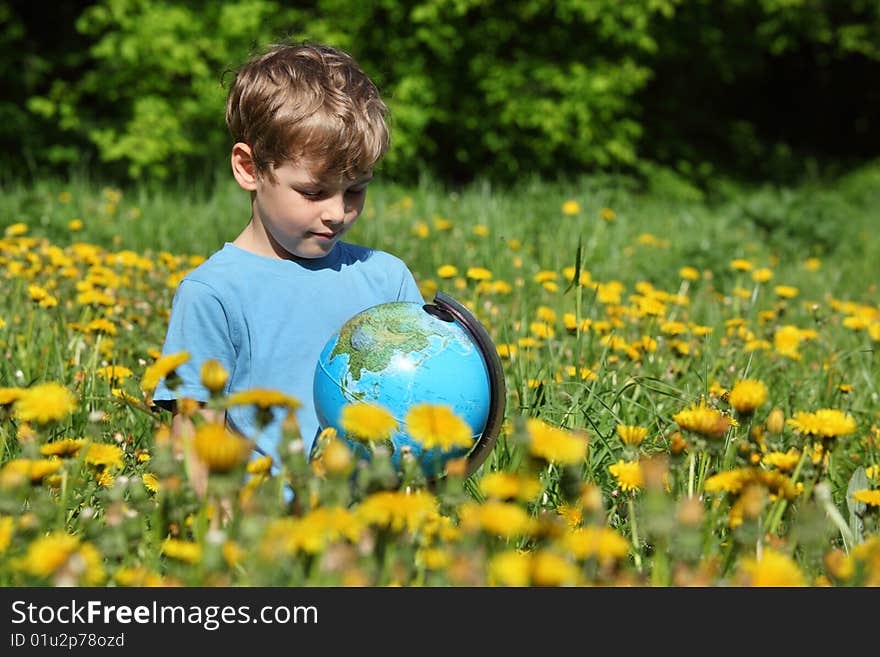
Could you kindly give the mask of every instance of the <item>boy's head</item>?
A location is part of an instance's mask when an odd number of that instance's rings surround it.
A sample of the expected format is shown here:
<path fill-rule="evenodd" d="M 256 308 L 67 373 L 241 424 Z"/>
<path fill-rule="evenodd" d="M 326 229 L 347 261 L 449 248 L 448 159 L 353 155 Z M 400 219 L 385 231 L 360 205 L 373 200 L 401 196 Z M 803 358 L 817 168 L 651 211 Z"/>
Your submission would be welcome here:
<path fill-rule="evenodd" d="M 374 83 L 348 54 L 327 45 L 282 43 L 269 48 L 266 52 L 251 59 L 238 69 L 228 94 L 226 108 L 226 124 L 235 142 L 242 142 L 250 146 L 257 174 L 274 182 L 273 168 L 286 163 L 307 163 L 316 178 L 353 178 L 372 169 L 385 153 L 389 144 L 389 131 L 385 120 L 387 109 Z"/>

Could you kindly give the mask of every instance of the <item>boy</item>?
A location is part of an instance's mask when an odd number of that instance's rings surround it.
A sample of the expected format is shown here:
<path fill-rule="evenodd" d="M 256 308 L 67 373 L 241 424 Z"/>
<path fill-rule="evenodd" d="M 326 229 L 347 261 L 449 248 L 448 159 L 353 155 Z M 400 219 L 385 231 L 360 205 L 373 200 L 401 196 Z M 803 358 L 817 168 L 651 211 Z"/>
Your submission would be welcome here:
<path fill-rule="evenodd" d="M 401 260 L 389 254 L 340 241 L 361 213 L 373 169 L 388 149 L 387 109 L 372 81 L 349 55 L 326 45 L 284 43 L 248 60 L 236 73 L 227 97 L 226 122 L 232 136 L 231 165 L 235 181 L 251 195 L 251 217 L 242 232 L 184 278 L 175 293 L 163 350 L 165 354 L 189 351 L 190 360 L 175 370 L 183 383 L 171 390 L 162 379 L 153 394 L 154 401 L 173 411 L 172 432 L 184 432 L 188 423 L 177 411 L 175 400 L 189 398 L 205 403 L 210 395 L 200 380 L 201 366 L 210 359 L 218 361 L 229 374 L 223 394 L 257 388 L 279 390 L 303 404 L 295 411 L 308 455 L 319 428 L 313 405 L 312 385 L 315 365 L 326 341 L 349 318 L 372 305 L 397 300 L 425 303 L 411 272 Z M 272 422 L 260 428 L 254 407 L 236 405 L 223 414 L 204 410 L 203 414 L 254 440 L 258 451 L 277 460 L 284 410 L 274 409 Z"/>

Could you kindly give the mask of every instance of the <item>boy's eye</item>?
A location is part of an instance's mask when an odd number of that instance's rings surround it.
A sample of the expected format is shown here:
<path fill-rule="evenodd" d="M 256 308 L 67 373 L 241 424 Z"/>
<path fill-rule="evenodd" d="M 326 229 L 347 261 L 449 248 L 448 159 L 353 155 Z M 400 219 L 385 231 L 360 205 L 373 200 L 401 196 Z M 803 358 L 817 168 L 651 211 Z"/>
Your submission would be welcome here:
<path fill-rule="evenodd" d="M 324 194 L 324 192 L 320 190 L 315 191 L 307 190 L 299 190 L 299 193 L 304 197 L 310 199 L 317 199 L 321 198 Z"/>

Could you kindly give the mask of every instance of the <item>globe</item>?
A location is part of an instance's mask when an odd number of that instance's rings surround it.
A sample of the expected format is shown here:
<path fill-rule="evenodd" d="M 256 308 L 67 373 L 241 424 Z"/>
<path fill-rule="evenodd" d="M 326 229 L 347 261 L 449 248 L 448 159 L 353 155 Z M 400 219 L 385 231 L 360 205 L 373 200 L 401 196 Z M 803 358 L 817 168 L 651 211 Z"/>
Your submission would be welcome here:
<path fill-rule="evenodd" d="M 321 352 L 314 374 L 314 403 L 320 427 L 335 429 L 359 456 L 369 457 L 369 450 L 359 443 L 347 439 L 341 426 L 342 408 L 355 402 L 372 402 L 387 409 L 397 421 L 398 428 L 391 436 L 392 462 L 399 471 L 405 446 L 416 459 L 429 479 L 439 476 L 450 459 L 467 457 L 467 474 L 473 473 L 491 451 L 503 417 L 505 393 L 502 370 L 496 349 L 485 329 L 467 308 L 439 291 L 432 304 L 409 302 L 389 302 L 370 307 L 347 320 L 328 341 Z M 412 406 L 423 403 L 447 406 L 472 429 L 471 446 L 444 450 L 439 447 L 425 448 L 406 431 L 405 416 Z"/>

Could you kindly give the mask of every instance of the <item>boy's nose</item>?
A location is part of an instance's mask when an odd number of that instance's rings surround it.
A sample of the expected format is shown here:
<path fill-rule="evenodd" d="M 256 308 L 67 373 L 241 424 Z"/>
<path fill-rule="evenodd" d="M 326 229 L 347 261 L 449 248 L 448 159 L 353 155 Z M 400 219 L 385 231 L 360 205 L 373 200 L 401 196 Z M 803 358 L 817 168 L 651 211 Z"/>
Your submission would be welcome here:
<path fill-rule="evenodd" d="M 343 225 L 346 213 L 346 206 L 343 194 L 336 194 L 326 199 L 325 205 L 322 214 L 322 221 L 328 225 Z"/>

